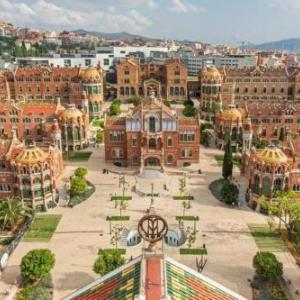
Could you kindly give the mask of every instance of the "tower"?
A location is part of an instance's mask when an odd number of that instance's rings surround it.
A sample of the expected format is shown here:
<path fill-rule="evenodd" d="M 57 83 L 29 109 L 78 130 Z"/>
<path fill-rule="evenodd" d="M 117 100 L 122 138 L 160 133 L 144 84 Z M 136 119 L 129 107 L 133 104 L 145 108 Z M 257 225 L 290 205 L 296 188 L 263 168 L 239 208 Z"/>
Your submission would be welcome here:
<path fill-rule="evenodd" d="M 57 119 L 54 119 L 54 124 L 52 126 L 51 131 L 51 136 L 55 145 L 57 145 L 60 151 L 62 152 L 62 147 L 61 132 Z"/>

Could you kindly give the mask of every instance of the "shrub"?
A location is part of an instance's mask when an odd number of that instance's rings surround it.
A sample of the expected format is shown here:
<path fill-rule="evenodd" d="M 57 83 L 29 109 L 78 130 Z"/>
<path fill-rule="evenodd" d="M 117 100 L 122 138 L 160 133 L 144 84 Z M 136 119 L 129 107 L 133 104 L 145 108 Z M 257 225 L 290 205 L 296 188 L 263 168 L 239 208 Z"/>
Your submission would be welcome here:
<path fill-rule="evenodd" d="M 184 101 L 184 106 L 194 106 L 194 102 L 190 99 Z"/>
<path fill-rule="evenodd" d="M 121 104 L 119 100 L 116 100 L 111 104 L 109 114 L 111 116 L 116 116 L 120 114 L 121 112 Z"/>
<path fill-rule="evenodd" d="M 103 251 L 105 252 L 101 252 L 101 253 L 96 260 L 93 267 L 94 272 L 103 276 L 104 275 L 112 271 L 121 266 L 125 263 L 125 260 L 121 253 L 117 251 L 107 252 Z"/>
<path fill-rule="evenodd" d="M 224 180 L 224 181 L 222 184 L 221 190 L 220 192 L 222 200 L 227 204 L 229 204 L 236 203 L 238 199 L 239 194 L 239 190 L 237 186 L 233 183 L 228 181 L 229 180 Z"/>
<path fill-rule="evenodd" d="M 192 106 L 191 105 L 187 105 L 183 110 L 183 112 L 184 116 L 189 117 L 195 117 L 196 113 L 196 109 Z"/>
<path fill-rule="evenodd" d="M 75 175 L 75 176 L 83 178 L 84 177 L 87 175 L 88 171 L 87 169 L 83 167 L 80 167 L 76 169 L 74 173 Z"/>
<path fill-rule="evenodd" d="M 103 143 L 103 131 L 97 131 L 96 135 L 96 139 L 97 143 Z"/>
<path fill-rule="evenodd" d="M 262 276 L 266 279 L 271 280 L 275 280 L 279 275 L 280 277 L 283 273 L 283 266 L 281 262 L 279 262 L 274 254 L 269 252 L 259 252 L 254 256 L 253 261 L 253 265 L 255 269 L 257 274 Z"/>
<path fill-rule="evenodd" d="M 163 104 L 167 106 L 167 107 L 171 107 L 171 105 L 169 101 L 165 99 L 164 101 L 163 99 Z"/>
<path fill-rule="evenodd" d="M 137 106 L 141 104 L 142 100 L 142 98 L 138 97 L 134 97 L 129 99 L 128 98 L 128 103 L 130 103 L 134 105 L 135 106 Z"/>
<path fill-rule="evenodd" d="M 54 266 L 55 262 L 55 257 L 53 253 L 49 250 L 47 249 L 35 249 L 30 251 L 22 258 L 21 265 L 21 273 L 24 278 L 31 281 L 35 281 L 40 279 L 49 275 L 51 270 Z"/>
<path fill-rule="evenodd" d="M 71 183 L 70 192 L 71 196 L 80 194 L 86 191 L 87 187 L 87 183 L 85 179 L 80 177 L 75 176 L 72 180 Z"/>

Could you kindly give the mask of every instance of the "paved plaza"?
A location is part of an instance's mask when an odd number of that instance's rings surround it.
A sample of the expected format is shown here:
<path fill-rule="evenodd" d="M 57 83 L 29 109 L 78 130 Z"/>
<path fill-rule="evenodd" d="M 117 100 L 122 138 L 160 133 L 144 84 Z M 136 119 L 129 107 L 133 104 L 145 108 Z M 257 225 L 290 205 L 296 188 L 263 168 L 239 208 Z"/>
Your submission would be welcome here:
<path fill-rule="evenodd" d="M 65 175 L 66 179 L 77 166 L 86 166 L 89 170 L 88 178 L 96 187 L 96 191 L 88 200 L 73 208 L 58 207 L 48 212 L 63 215 L 57 229 L 49 243 L 43 243 L 21 242 L 9 260 L 9 265 L 2 277 L 2 282 L 0 286 L 2 291 L 19 280 L 19 266 L 21 258 L 30 250 L 36 248 L 48 248 L 56 254 L 56 264 L 52 273 L 55 286 L 54 299 L 60 299 L 76 289 L 92 281 L 97 276 L 92 270 L 92 266 L 97 256 L 99 248 L 111 248 L 108 222 L 104 219 L 109 215 L 119 215 L 119 210 L 114 208 L 114 202 L 110 202 L 110 196 L 115 193 L 120 194 L 121 190 L 118 183 L 118 175 L 111 172 L 107 174 L 102 173 L 103 168 L 114 169 L 111 165 L 105 164 L 103 148 L 93 150 L 93 154 L 88 162 L 67 165 Z M 252 223 L 266 223 L 266 217 L 251 210 L 245 205 L 243 198 L 245 187 L 245 180 L 240 176 L 238 168 L 235 172 L 235 177 L 241 186 L 241 208 L 235 208 L 227 207 L 213 197 L 208 188 L 209 183 L 221 176 L 221 168 L 217 164 L 213 156 L 220 152 L 216 150 L 201 148 L 201 164 L 189 168 L 196 170 L 201 169 L 203 174 L 191 173 L 187 178 L 188 192 L 194 196 L 196 200 L 191 201 L 192 207 L 185 214 L 190 215 L 196 215 L 200 217 L 200 221 L 197 226 L 199 231 L 195 245 L 201 247 L 204 242 L 208 250 L 208 261 L 203 273 L 218 282 L 248 298 L 252 299 L 252 293 L 248 280 L 253 277 L 252 259 L 258 249 L 249 231 L 247 224 Z M 168 170 L 167 187 L 170 193 L 156 198 L 154 204 L 156 212 L 165 218 L 171 228 L 178 225 L 175 216 L 183 214 L 181 201 L 172 200 L 171 195 L 178 195 L 178 172 L 174 170 Z M 131 174 L 126 176 L 129 185 L 127 193 L 132 193 L 133 198 L 123 215 L 130 215 L 131 220 L 123 223 L 130 228 L 136 228 L 137 222 L 145 213 L 150 204 L 150 198 L 141 196 L 131 191 L 132 186 L 136 184 L 134 169 L 120 169 Z M 294 286 L 300 285 L 300 273 L 290 253 L 278 253 L 280 260 L 284 262 L 285 272 L 288 279 L 298 278 L 299 282 L 292 280 Z M 179 255 L 179 249 L 164 245 L 165 253 L 171 257 L 195 269 L 195 256 L 189 255 Z M 127 258 L 141 255 L 142 244 L 131 248 L 127 248 Z M 145 189 L 147 184 L 143 181 L 140 185 Z M 149 191 L 151 184 L 151 178 L 149 178 Z M 160 181 L 155 177 L 155 183 Z M 162 176 L 161 181 L 167 180 Z"/>

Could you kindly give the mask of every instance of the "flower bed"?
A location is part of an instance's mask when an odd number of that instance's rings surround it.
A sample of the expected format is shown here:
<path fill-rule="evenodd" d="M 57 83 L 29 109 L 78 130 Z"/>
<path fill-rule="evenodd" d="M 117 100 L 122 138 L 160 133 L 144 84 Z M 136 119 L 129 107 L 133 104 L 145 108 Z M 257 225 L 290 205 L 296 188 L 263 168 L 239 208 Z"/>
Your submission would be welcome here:
<path fill-rule="evenodd" d="M 106 248 L 104 249 L 99 249 L 98 254 L 99 255 L 105 253 L 103 252 L 108 253 L 114 253 L 118 252 L 121 255 L 125 255 L 126 253 L 126 249 L 122 248 L 116 248 L 118 249 L 110 248 Z"/>
<path fill-rule="evenodd" d="M 94 185 L 91 182 L 87 181 L 88 187 L 86 191 L 80 194 L 75 195 L 71 197 L 70 198 L 70 202 L 69 200 L 68 206 L 73 207 L 81 203 L 86 200 L 94 193 L 96 189 Z"/>

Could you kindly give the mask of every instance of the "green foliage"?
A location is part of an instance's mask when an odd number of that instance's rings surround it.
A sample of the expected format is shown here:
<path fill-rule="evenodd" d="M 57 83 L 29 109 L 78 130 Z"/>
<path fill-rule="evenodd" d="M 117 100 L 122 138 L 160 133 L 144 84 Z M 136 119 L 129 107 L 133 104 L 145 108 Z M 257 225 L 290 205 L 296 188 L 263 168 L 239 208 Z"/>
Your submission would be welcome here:
<path fill-rule="evenodd" d="M 135 106 L 137 106 L 141 104 L 142 102 L 142 98 L 138 97 L 134 97 L 129 99 L 128 98 L 128 103 L 130 103 L 134 105 Z"/>
<path fill-rule="evenodd" d="M 184 101 L 184 105 L 185 107 L 188 106 L 193 106 L 194 108 L 194 102 L 190 99 Z"/>
<path fill-rule="evenodd" d="M 283 142 L 285 141 L 287 135 L 286 130 L 286 129 L 282 127 L 280 130 L 279 140 Z"/>
<path fill-rule="evenodd" d="M 275 280 L 278 276 L 282 276 L 283 272 L 283 266 L 281 262 L 279 262 L 274 254 L 270 252 L 259 252 L 254 256 L 253 261 L 253 266 L 255 269 L 257 274 L 258 274 L 264 277 L 265 279 L 270 280 Z"/>
<path fill-rule="evenodd" d="M 93 267 L 94 272 L 103 276 L 104 275 L 112 271 L 121 266 L 125 263 L 125 260 L 121 253 L 117 251 L 113 251 L 109 252 L 103 251 L 105 252 L 101 252 L 101 253 L 96 260 Z"/>
<path fill-rule="evenodd" d="M 86 176 L 88 172 L 87 168 L 83 167 L 80 167 L 76 169 L 74 173 L 75 175 L 76 176 L 82 178 Z"/>
<path fill-rule="evenodd" d="M 25 241 L 33 242 L 32 241 L 46 242 L 50 240 L 57 227 L 59 222 L 61 218 L 61 215 L 50 214 L 48 215 L 39 215 L 35 217 L 29 228 L 26 232 L 23 239 Z"/>
<path fill-rule="evenodd" d="M 27 217 L 31 216 L 30 209 L 25 207 L 22 202 L 18 199 L 7 198 L 7 199 L 2 200 L 0 203 L 0 224 L 3 229 L 13 229 L 17 222 Z"/>
<path fill-rule="evenodd" d="M 96 139 L 97 143 L 101 144 L 102 142 L 103 144 L 104 134 L 103 136 L 103 131 L 99 130 L 100 131 L 97 131 L 96 135 Z"/>
<path fill-rule="evenodd" d="M 164 101 L 163 99 L 163 104 L 167 106 L 167 107 L 171 107 L 171 105 L 170 101 L 169 101 L 165 99 Z"/>
<path fill-rule="evenodd" d="M 232 177 L 233 165 L 233 160 L 232 151 L 231 140 L 232 139 L 228 138 L 225 148 L 225 152 L 224 156 L 222 172 L 223 178 L 227 180 L 228 178 Z"/>
<path fill-rule="evenodd" d="M 82 193 L 86 191 L 88 186 L 86 180 L 84 178 L 75 176 L 72 180 L 71 183 L 70 192 L 71 196 L 77 195 Z"/>
<path fill-rule="evenodd" d="M 132 196 L 112 196 L 111 199 L 111 201 L 115 201 L 119 200 L 128 201 L 132 200 Z"/>
<path fill-rule="evenodd" d="M 87 189 L 82 193 L 73 195 L 72 194 L 70 200 L 68 204 L 71 207 L 73 207 L 81 203 L 89 198 L 94 193 L 96 189 L 95 186 L 88 181 L 86 181 L 87 185 Z"/>
<path fill-rule="evenodd" d="M 201 248 L 196 248 L 192 249 L 188 248 L 180 248 L 180 254 L 185 255 L 207 255 L 207 249 Z"/>
<path fill-rule="evenodd" d="M 173 196 L 173 200 L 194 200 L 194 197 L 190 195 L 186 195 L 188 196 Z"/>
<path fill-rule="evenodd" d="M 199 217 L 197 216 L 176 216 L 176 220 L 179 221 L 179 220 L 188 221 L 199 221 Z"/>
<path fill-rule="evenodd" d="M 95 127 L 99 127 L 103 129 L 104 129 L 104 120 L 102 119 L 94 119 L 92 123 L 93 126 Z"/>
<path fill-rule="evenodd" d="M 209 146 L 209 132 L 206 130 L 205 130 L 201 132 L 201 144 L 202 144 L 207 147 Z"/>
<path fill-rule="evenodd" d="M 109 221 L 126 221 L 130 220 L 130 217 L 128 216 L 107 216 L 106 220 Z"/>
<path fill-rule="evenodd" d="M 239 190 L 237 186 L 233 183 L 227 180 L 225 180 L 222 185 L 221 190 L 221 196 L 223 201 L 227 204 L 229 204 L 236 203 L 238 199 L 239 194 Z"/>
<path fill-rule="evenodd" d="M 69 152 L 68 155 L 67 159 L 71 161 L 88 161 L 92 153 L 93 152 L 87 151 L 82 151 L 80 152 Z"/>
<path fill-rule="evenodd" d="M 110 107 L 109 115 L 112 116 L 116 116 L 120 114 L 121 112 L 121 102 L 118 100 L 114 100 L 116 101 L 113 101 Z"/>
<path fill-rule="evenodd" d="M 268 141 L 262 140 L 260 138 L 257 134 L 253 134 L 252 143 L 253 146 L 258 149 L 262 149 L 268 146 Z"/>
<path fill-rule="evenodd" d="M 184 109 L 183 110 L 183 115 L 186 117 L 195 117 L 196 115 L 196 108 L 195 110 L 194 106 L 190 105 L 186 105 Z"/>
<path fill-rule="evenodd" d="M 40 279 L 49 275 L 51 270 L 54 266 L 55 262 L 55 256 L 50 250 L 46 249 L 35 249 L 30 251 L 22 258 L 21 265 L 21 273 L 24 279 L 31 281 L 36 281 Z"/>
<path fill-rule="evenodd" d="M 99 255 L 105 253 L 109 253 L 107 254 L 114 253 L 119 253 L 121 255 L 125 255 L 126 253 L 126 249 L 122 248 L 115 249 L 114 247 L 114 249 L 110 248 L 107 248 L 103 249 L 99 249 L 98 254 Z"/>

